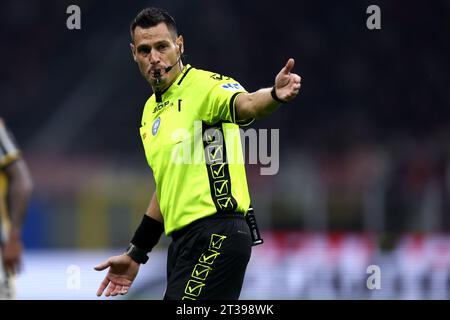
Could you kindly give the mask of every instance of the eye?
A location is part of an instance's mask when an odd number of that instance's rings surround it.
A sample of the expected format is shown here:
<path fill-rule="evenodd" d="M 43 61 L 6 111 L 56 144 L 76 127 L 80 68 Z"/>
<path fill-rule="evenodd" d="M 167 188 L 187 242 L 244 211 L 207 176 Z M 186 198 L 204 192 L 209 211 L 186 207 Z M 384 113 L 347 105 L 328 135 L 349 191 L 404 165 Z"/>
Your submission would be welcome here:
<path fill-rule="evenodd" d="M 150 48 L 145 46 L 144 47 L 140 47 L 138 50 L 139 53 L 145 55 L 149 54 L 150 52 Z"/>
<path fill-rule="evenodd" d="M 168 45 L 166 44 L 160 44 L 160 46 L 159 44 L 157 48 L 158 50 L 159 51 L 163 51 L 167 49 Z"/>

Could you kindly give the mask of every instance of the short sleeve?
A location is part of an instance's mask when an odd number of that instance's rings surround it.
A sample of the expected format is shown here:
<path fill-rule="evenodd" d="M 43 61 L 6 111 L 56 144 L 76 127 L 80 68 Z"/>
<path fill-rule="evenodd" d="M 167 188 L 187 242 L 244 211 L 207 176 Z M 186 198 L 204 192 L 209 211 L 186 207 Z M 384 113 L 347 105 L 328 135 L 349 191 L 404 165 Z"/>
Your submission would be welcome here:
<path fill-rule="evenodd" d="M 18 159 L 20 155 L 20 151 L 17 146 L 11 133 L 7 129 L 2 120 L 0 118 L 0 168 L 3 168 Z"/>
<path fill-rule="evenodd" d="M 246 123 L 236 121 L 236 116 L 235 105 L 236 99 L 239 94 L 247 92 L 238 82 L 231 78 L 226 79 L 228 80 L 221 81 L 212 86 L 209 92 L 208 97 L 208 121 L 211 123 L 216 123 L 222 121 L 226 121 L 234 123 L 241 125 L 246 125 Z"/>

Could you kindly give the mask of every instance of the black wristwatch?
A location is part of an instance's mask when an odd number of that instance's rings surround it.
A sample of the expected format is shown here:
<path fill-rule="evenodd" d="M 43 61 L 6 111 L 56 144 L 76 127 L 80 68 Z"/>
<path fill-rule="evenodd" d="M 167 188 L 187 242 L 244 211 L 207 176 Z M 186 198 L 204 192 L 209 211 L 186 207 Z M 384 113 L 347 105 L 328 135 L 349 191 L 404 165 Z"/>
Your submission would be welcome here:
<path fill-rule="evenodd" d="M 279 98 L 278 97 L 276 94 L 276 87 L 275 84 L 272 88 L 271 93 L 272 99 L 278 102 L 284 104 L 288 102 L 286 101 L 284 101 Z"/>
<path fill-rule="evenodd" d="M 126 254 L 130 257 L 136 262 L 141 264 L 145 264 L 148 261 L 149 257 L 147 256 L 147 252 L 144 250 L 139 248 L 132 244 L 130 244 L 126 252 Z"/>

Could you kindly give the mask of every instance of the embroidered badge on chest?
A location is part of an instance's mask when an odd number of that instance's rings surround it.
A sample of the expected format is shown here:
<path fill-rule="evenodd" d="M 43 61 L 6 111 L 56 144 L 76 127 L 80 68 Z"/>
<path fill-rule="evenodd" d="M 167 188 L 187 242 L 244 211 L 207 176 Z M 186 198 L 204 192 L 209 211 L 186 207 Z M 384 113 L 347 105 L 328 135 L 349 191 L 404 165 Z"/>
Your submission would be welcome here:
<path fill-rule="evenodd" d="M 157 133 L 160 126 L 160 117 L 158 117 L 153 124 L 152 129 L 152 134 L 155 136 Z"/>

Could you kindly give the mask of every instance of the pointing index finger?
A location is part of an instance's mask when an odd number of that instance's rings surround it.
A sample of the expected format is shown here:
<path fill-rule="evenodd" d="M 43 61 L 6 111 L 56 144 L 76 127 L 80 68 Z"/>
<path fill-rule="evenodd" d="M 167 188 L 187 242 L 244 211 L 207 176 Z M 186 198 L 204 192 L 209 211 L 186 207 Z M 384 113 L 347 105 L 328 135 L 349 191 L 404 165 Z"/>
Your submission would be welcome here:
<path fill-rule="evenodd" d="M 97 271 L 101 271 L 105 269 L 110 266 L 110 261 L 108 260 L 104 262 L 99 264 L 100 265 L 98 265 L 93 268 Z"/>

